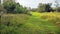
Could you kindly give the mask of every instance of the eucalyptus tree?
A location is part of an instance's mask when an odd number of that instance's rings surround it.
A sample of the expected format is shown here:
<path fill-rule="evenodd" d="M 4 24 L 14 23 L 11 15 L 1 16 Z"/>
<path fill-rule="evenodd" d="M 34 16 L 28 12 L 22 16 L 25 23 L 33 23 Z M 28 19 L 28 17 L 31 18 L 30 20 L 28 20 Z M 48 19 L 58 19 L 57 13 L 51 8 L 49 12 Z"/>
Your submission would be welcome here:
<path fill-rule="evenodd" d="M 59 4 L 58 0 L 55 0 L 56 12 L 58 12 Z"/>

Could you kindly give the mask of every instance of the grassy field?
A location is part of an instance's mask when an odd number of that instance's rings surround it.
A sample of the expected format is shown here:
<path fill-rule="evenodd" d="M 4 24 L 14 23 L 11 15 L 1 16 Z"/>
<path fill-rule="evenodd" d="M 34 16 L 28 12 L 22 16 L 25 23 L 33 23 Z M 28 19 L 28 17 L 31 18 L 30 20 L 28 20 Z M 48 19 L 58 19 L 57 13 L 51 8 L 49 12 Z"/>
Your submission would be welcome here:
<path fill-rule="evenodd" d="M 41 13 L 35 12 L 31 12 L 32 16 L 31 16 L 24 14 L 10 14 L 6 15 L 6 14 L 2 16 L 1 21 L 1 27 L 0 28 L 1 28 L 0 32 L 2 33 L 0 34 L 60 34 L 60 13 L 54 13 L 56 12 L 52 13 L 53 12 L 47 13 Z"/>

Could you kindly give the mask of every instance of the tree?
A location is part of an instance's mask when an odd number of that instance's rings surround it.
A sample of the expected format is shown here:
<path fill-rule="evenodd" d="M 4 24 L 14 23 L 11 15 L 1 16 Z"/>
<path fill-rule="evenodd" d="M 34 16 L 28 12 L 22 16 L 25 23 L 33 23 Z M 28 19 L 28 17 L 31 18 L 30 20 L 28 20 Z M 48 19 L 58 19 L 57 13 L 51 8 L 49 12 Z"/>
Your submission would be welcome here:
<path fill-rule="evenodd" d="M 50 12 L 51 8 L 51 4 L 49 2 L 48 4 L 44 4 L 40 3 L 38 7 L 38 11 L 41 12 Z"/>
<path fill-rule="evenodd" d="M 27 11 L 28 11 L 26 7 L 24 7 L 18 3 L 17 2 L 14 12 L 17 13 L 27 13 Z"/>
<path fill-rule="evenodd" d="M 27 9 L 28 8 L 24 7 L 18 3 L 11 1 L 7 2 L 4 2 L 3 4 L 4 8 L 7 12 L 8 13 L 27 13 Z"/>
<path fill-rule="evenodd" d="M 55 0 L 56 5 L 55 3 L 56 8 L 56 12 L 59 12 L 59 7 L 60 9 L 59 5 L 58 0 Z"/>
<path fill-rule="evenodd" d="M 59 6 L 56 10 L 56 11 L 60 12 L 60 8 Z"/>
<path fill-rule="evenodd" d="M 45 10 L 48 12 L 52 11 L 51 10 L 51 3 L 50 5 L 49 3 L 45 5 Z"/>
<path fill-rule="evenodd" d="M 8 1 L 4 2 L 3 3 L 4 9 L 6 9 L 7 13 L 12 13 L 14 11 L 16 4 L 16 3 L 12 1 L 6 2 Z"/>

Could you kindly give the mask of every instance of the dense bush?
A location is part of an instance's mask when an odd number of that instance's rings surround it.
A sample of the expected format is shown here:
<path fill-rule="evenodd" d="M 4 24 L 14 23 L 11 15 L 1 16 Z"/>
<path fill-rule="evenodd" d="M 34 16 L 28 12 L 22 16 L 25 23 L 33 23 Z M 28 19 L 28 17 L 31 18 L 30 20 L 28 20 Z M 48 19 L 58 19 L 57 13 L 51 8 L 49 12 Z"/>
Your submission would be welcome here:
<path fill-rule="evenodd" d="M 27 13 L 27 9 L 28 8 L 24 7 L 18 3 L 12 2 L 14 1 L 10 1 L 8 2 L 3 2 L 3 6 L 7 13 Z"/>
<path fill-rule="evenodd" d="M 10 14 L 6 15 L 6 14 L 2 16 L 0 22 L 1 22 L 0 25 L 0 33 L 3 34 L 18 34 L 20 32 L 16 30 L 19 30 L 17 29 L 23 26 L 25 22 L 29 19 L 29 16 L 25 14 L 15 14 L 17 15 L 13 14 Z"/>
<path fill-rule="evenodd" d="M 28 11 L 26 7 L 23 7 L 21 4 L 20 6 L 18 2 L 15 8 L 14 13 L 27 13 L 27 11 Z"/>
<path fill-rule="evenodd" d="M 4 11 L 3 5 L 0 5 L 0 12 L 3 11 Z"/>

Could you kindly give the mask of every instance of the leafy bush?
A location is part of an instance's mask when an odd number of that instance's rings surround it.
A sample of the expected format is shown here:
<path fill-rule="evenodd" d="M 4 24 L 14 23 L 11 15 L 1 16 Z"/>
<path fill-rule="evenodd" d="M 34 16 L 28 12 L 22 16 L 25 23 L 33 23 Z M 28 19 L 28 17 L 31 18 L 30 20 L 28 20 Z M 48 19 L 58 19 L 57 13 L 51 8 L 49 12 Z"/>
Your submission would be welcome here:
<path fill-rule="evenodd" d="M 16 34 L 20 32 L 15 31 L 22 26 L 29 18 L 28 19 L 29 16 L 25 14 L 15 14 L 17 15 L 13 14 L 10 14 L 6 15 L 7 14 L 3 15 L 1 19 L 1 23 L 0 24 L 1 24 L 0 28 L 0 32 L 3 34 Z"/>
<path fill-rule="evenodd" d="M 8 2 L 3 2 L 3 6 L 7 13 L 27 13 L 27 9 L 28 8 L 24 7 L 18 3 L 12 2 L 14 1 L 10 1 Z"/>

